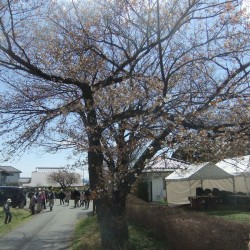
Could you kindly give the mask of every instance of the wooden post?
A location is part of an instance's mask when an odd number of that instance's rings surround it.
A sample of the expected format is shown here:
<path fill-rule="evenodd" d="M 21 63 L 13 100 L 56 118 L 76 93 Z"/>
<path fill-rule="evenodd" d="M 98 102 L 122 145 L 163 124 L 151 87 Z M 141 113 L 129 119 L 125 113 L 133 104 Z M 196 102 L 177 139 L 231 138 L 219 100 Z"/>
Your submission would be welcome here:
<path fill-rule="evenodd" d="M 248 243 L 248 250 L 250 250 L 250 234 L 249 232 Z"/>

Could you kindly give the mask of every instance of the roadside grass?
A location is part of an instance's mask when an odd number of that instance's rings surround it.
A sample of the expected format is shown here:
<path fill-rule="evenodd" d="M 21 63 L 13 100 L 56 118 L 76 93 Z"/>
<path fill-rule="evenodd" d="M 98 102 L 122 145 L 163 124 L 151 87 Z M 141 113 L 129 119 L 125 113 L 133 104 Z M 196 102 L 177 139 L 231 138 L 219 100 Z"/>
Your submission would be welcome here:
<path fill-rule="evenodd" d="M 228 209 L 224 209 L 222 210 L 209 210 L 202 213 L 204 213 L 208 215 L 222 218 L 226 220 L 228 220 L 240 223 L 246 224 L 250 224 L 250 215 L 249 211 L 242 210 Z"/>
<path fill-rule="evenodd" d="M 132 224 L 129 227 L 129 234 L 130 236 L 128 249 L 139 250 L 143 249 L 152 250 L 167 250 L 166 241 L 164 241 L 156 236 L 152 234 L 151 230 Z"/>
<path fill-rule="evenodd" d="M 74 236 L 70 250 L 78 250 L 82 249 L 89 250 L 101 250 L 101 245 L 98 224 L 96 216 L 90 216 L 79 221 L 75 229 Z M 168 242 L 164 241 L 158 237 L 157 238 L 155 233 L 153 234 L 151 230 L 146 229 L 136 223 L 137 224 L 129 224 L 129 233 L 130 237 L 127 247 L 121 250 L 133 249 L 134 250 L 140 249 L 149 250 L 168 250 Z M 190 211 L 190 218 L 193 218 L 193 220 L 203 220 L 205 217 L 199 217 L 198 214 L 203 214 L 206 216 L 216 217 L 229 222 L 236 222 L 241 224 L 250 225 L 250 213 L 243 209 L 235 209 L 231 207 L 225 207 L 227 208 L 213 210 Z M 180 214 L 180 219 L 184 224 L 185 221 Z M 218 228 L 222 225 L 231 225 L 229 224 L 225 224 L 221 223 L 223 224 L 218 224 Z M 211 224 L 215 222 L 214 220 L 211 220 Z M 189 211 L 183 210 L 186 211 L 188 215 Z M 190 233 L 186 231 L 187 235 Z M 183 224 L 178 226 L 184 226 Z M 146 226 L 147 223 L 144 221 Z"/>
<path fill-rule="evenodd" d="M 75 228 L 71 250 L 78 250 L 82 249 L 91 250 L 97 250 L 101 249 L 100 246 L 101 244 L 100 239 L 100 235 L 98 227 L 97 220 L 96 216 L 91 216 L 80 220 L 77 224 Z"/>
<path fill-rule="evenodd" d="M 101 246 L 100 235 L 98 226 L 97 217 L 95 216 L 90 216 L 79 221 L 75 229 L 73 241 L 72 245 L 71 250 L 82 250 L 80 249 L 89 250 L 101 250 Z M 129 232 L 130 238 L 127 247 L 122 250 L 128 249 L 139 250 L 143 249 L 146 250 L 166 250 L 166 242 L 156 238 L 157 237 L 153 236 L 150 230 L 131 224 L 129 227 Z"/>
<path fill-rule="evenodd" d="M 7 224 L 4 223 L 5 218 L 5 214 L 2 207 L 0 207 L 0 236 L 4 235 L 21 225 L 27 221 L 31 218 L 32 218 L 30 211 L 23 209 L 15 208 L 11 208 L 12 218 L 12 219 L 11 223 Z"/>

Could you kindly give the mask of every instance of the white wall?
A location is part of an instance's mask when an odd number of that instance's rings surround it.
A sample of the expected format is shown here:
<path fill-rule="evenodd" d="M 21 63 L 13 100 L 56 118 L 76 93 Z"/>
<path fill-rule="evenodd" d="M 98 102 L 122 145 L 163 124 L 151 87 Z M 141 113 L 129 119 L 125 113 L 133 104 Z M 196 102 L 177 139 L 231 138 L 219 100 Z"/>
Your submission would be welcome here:
<path fill-rule="evenodd" d="M 164 190 L 164 177 L 162 176 L 158 177 L 154 177 L 156 178 L 152 179 L 152 200 L 153 202 L 157 202 L 165 200 L 166 194 L 166 190 Z"/>
<path fill-rule="evenodd" d="M 146 173 L 148 174 L 142 176 L 143 181 L 148 183 L 148 197 L 151 202 L 151 198 L 152 200 L 152 202 L 157 202 L 166 200 L 166 184 L 165 179 L 168 175 L 172 173 L 172 172 L 168 171 L 170 172 L 149 173 Z M 150 183 L 152 183 L 152 189 L 150 184 Z M 152 190 L 152 194 L 151 192 Z"/>

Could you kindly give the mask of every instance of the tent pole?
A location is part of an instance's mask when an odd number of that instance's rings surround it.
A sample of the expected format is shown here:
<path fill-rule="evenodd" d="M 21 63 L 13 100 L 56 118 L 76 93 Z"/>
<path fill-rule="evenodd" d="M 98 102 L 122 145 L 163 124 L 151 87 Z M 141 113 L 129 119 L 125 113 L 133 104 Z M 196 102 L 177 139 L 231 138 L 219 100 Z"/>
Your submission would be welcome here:
<path fill-rule="evenodd" d="M 236 194 L 235 181 L 234 176 L 232 177 L 233 183 L 233 189 L 234 197 L 234 201 L 235 209 L 237 207 Z"/>

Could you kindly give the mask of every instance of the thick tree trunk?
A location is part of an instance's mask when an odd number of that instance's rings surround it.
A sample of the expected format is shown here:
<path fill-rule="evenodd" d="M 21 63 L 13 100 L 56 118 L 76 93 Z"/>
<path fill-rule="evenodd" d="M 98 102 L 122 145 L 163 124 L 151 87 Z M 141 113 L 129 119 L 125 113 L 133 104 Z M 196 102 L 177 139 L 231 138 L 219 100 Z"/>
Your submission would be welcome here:
<path fill-rule="evenodd" d="M 106 190 L 106 186 L 103 177 L 104 173 L 103 166 L 103 154 L 101 142 L 101 134 L 98 130 L 96 114 L 92 90 L 83 90 L 86 108 L 87 108 L 86 114 L 87 120 L 87 124 L 83 116 L 83 121 L 85 121 L 85 126 L 89 128 L 88 133 L 89 148 L 88 153 L 89 175 L 91 189 L 97 191 L 97 195 L 95 198 L 96 212 L 98 219 L 100 227 L 101 241 L 102 249 L 109 250 L 113 250 L 121 249 L 125 245 L 128 240 L 128 229 L 126 215 L 126 190 L 112 192 L 112 187 L 109 194 L 109 195 L 98 193 L 101 190 Z"/>
<path fill-rule="evenodd" d="M 101 240 L 102 249 L 108 249 L 113 250 L 122 249 L 128 241 L 129 236 L 128 232 L 128 228 L 126 214 L 125 200 L 121 200 L 117 199 L 106 200 L 108 199 L 102 200 L 98 200 L 96 204 L 97 205 L 96 210 L 100 228 Z"/>
<path fill-rule="evenodd" d="M 101 166 L 103 160 L 102 155 L 94 152 L 89 152 L 89 156 L 90 168 L 90 183 L 93 190 L 97 187 L 97 195 L 95 198 L 95 202 L 96 212 L 98 219 L 100 230 L 101 241 L 101 245 L 103 250 L 113 250 L 122 249 L 125 244 L 127 243 L 129 235 L 128 234 L 128 228 L 126 214 L 126 192 L 118 192 L 108 193 L 112 190 L 109 190 L 107 195 L 103 194 L 101 190 L 105 190 L 107 188 L 102 177 L 102 170 Z"/>

